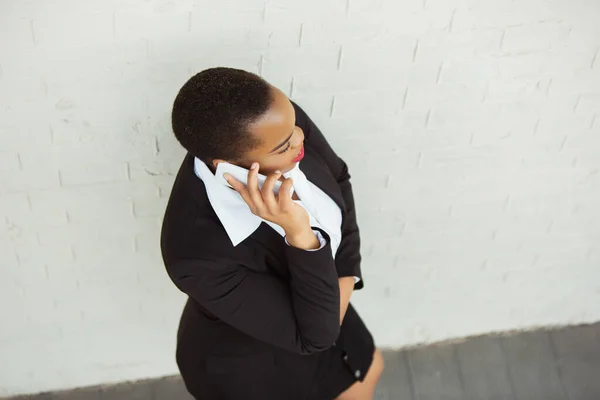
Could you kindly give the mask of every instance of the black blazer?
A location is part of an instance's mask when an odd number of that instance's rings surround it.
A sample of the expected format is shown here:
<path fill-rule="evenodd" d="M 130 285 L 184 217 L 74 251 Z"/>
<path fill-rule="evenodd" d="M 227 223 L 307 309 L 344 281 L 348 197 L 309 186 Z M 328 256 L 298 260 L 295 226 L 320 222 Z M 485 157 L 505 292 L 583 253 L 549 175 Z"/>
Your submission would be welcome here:
<path fill-rule="evenodd" d="M 305 136 L 305 157 L 299 166 L 310 181 L 331 197 L 342 210 L 342 239 L 334 261 L 329 244 L 318 251 L 305 251 L 286 245 L 283 238 L 265 223 L 235 248 L 209 202 L 204 185 L 193 171 L 193 155 L 187 154 L 175 180 L 164 218 L 161 237 L 161 250 L 168 274 L 177 287 L 190 297 L 180 325 L 178 341 L 178 364 L 189 389 L 213 370 L 223 370 L 223 358 L 252 357 L 254 367 L 264 371 L 272 364 L 254 356 L 267 353 L 284 358 L 297 378 L 302 376 L 301 369 L 313 375 L 318 362 L 309 363 L 299 355 L 317 354 L 330 348 L 340 338 L 338 277 L 356 276 L 361 278 L 354 289 L 361 289 L 364 285 L 360 268 L 360 242 L 353 197 L 347 165 L 334 152 L 318 128 L 298 105 L 294 104 L 297 125 L 303 129 Z M 372 347 L 366 346 L 363 359 L 370 359 Z M 265 384 L 254 377 L 248 385 Z M 344 321 L 341 330 L 352 330 Z"/>

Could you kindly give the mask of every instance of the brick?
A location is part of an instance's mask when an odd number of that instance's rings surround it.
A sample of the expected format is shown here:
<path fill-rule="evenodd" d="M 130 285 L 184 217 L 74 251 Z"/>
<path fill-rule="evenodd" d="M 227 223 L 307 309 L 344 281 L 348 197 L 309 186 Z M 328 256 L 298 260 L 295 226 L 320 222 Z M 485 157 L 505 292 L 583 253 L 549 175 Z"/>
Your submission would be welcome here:
<path fill-rule="evenodd" d="M 212 24 L 213 18 L 209 15 L 200 14 L 195 11 L 192 15 L 192 26 L 191 33 L 197 42 L 199 42 L 207 48 L 219 49 L 224 47 L 233 50 L 264 49 L 268 47 L 269 43 L 269 35 L 272 31 L 267 30 L 261 23 L 253 21 L 260 15 L 250 15 L 249 21 L 246 17 L 232 19 L 229 21 L 224 21 L 216 30 Z M 204 19 L 209 18 L 209 20 Z"/>
<path fill-rule="evenodd" d="M 391 16 L 397 16 L 402 13 L 411 14 L 423 12 L 423 2 L 419 0 L 409 0 L 402 3 L 392 0 L 353 0 L 349 3 L 348 12 L 348 19 L 365 20 L 365 19 L 369 20 L 377 18 L 385 18 Z"/>
<path fill-rule="evenodd" d="M 572 135 L 585 134 L 590 128 L 592 122 L 590 116 L 580 116 L 580 117 L 561 115 L 550 115 L 541 117 L 537 127 L 537 133 L 534 135 L 542 140 L 547 137 L 552 138 L 558 136 L 564 139 L 564 135 Z M 590 139 L 587 136 L 586 139 Z"/>
<path fill-rule="evenodd" d="M 76 12 L 68 10 L 64 10 L 59 14 L 55 11 L 46 15 L 40 15 L 35 17 L 32 21 L 35 42 L 44 47 L 74 48 L 101 44 L 113 42 L 113 18 L 112 13 L 87 11 Z M 57 23 L 59 19 L 61 23 Z"/>
<path fill-rule="evenodd" d="M 10 228 L 16 232 L 34 234 L 39 227 L 47 227 L 60 226 L 67 223 L 65 214 L 58 214 L 46 213 L 44 207 L 37 202 L 38 197 L 34 194 L 21 193 L 17 193 L 5 194 L 0 196 L 0 215 Z M 31 198 L 35 198 L 35 202 L 31 203 Z"/>
<path fill-rule="evenodd" d="M 54 189 L 59 187 L 59 179 L 57 170 L 53 169 L 47 169 L 37 170 L 34 168 L 28 168 L 21 171 L 12 172 L 0 172 L 0 194 L 20 192 L 24 192 L 32 190 Z"/>
<path fill-rule="evenodd" d="M 10 240 L 7 240 L 6 233 L 2 232 L 0 235 L 0 264 L 6 268 L 16 268 L 18 265 L 18 259 L 13 244 Z"/>
<path fill-rule="evenodd" d="M 63 226 L 69 222 L 66 214 L 66 210 L 61 203 L 57 204 L 60 198 L 54 191 L 36 191 L 29 193 L 25 198 L 25 194 L 18 194 L 23 196 L 21 207 L 23 207 L 23 212 L 21 220 L 23 224 L 33 227 L 34 229 L 45 228 L 53 228 L 59 226 Z M 25 206 L 29 203 L 31 208 L 29 212 L 25 211 Z"/>
<path fill-rule="evenodd" d="M 298 96 L 293 96 L 292 100 L 302 107 L 302 108 L 310 117 L 313 122 L 319 126 L 321 122 L 331 117 L 331 107 L 333 99 L 333 96 L 329 95 L 324 95 L 314 94 L 316 95 Z"/>
<path fill-rule="evenodd" d="M 593 65 L 595 61 L 597 48 L 595 43 L 586 43 L 586 39 L 582 38 L 579 42 L 570 35 L 568 39 L 552 47 L 540 57 L 543 61 L 543 70 L 546 75 L 550 75 L 558 81 L 562 79 L 571 79 L 584 80 L 587 78 L 590 85 L 584 91 L 588 90 L 592 87 L 598 88 L 598 80 L 594 74 Z"/>
<path fill-rule="evenodd" d="M 254 24 L 263 21 L 263 17 L 265 10 L 265 0 L 249 0 L 242 3 L 241 4 L 234 0 L 215 1 L 213 0 L 202 0 L 200 1 L 192 1 L 193 5 L 194 13 L 198 12 L 206 17 L 205 22 L 208 23 L 218 18 L 222 18 L 229 16 L 231 20 L 243 21 L 247 21 L 246 18 L 253 14 L 256 18 L 249 21 Z M 232 13 L 232 9 L 235 9 L 235 13 Z"/>
<path fill-rule="evenodd" d="M 333 17 L 342 18 L 346 15 L 347 0 L 328 0 L 324 1 L 310 0 L 301 3 L 291 0 L 281 0 L 276 2 L 269 2 L 264 15 L 266 22 L 290 23 L 301 22 L 309 20 L 327 20 Z M 320 10 L 315 13 L 315 9 Z"/>
<path fill-rule="evenodd" d="M 31 20 L 25 15 L 20 15 L 12 11 L 7 13 L 5 9 L 0 18 L 0 46 L 5 49 L 9 46 L 20 49 L 29 49 L 35 46 Z"/>
<path fill-rule="evenodd" d="M 278 48 L 295 47 L 300 45 L 300 35 L 302 30 L 302 26 L 300 23 L 287 25 L 281 25 L 277 23 L 263 25 L 262 29 L 266 31 L 268 38 L 267 46 L 270 48 Z"/>
<path fill-rule="evenodd" d="M 561 78 L 553 76 L 553 75 L 547 67 L 545 54 L 535 53 L 510 54 L 505 54 L 497 58 L 497 69 L 498 79 L 505 79 L 516 78 L 520 79 L 525 78 L 539 78 L 543 76 L 548 75 L 553 77 L 553 84 L 557 82 L 554 81 Z"/>
<path fill-rule="evenodd" d="M 58 0 L 55 2 L 44 2 L 35 4 L 26 2 L 22 2 L 17 4 L 11 5 L 10 11 L 13 16 L 34 18 L 53 15 L 56 16 L 60 16 L 61 10 L 56 7 L 64 7 L 75 13 L 82 13 L 89 12 L 94 13 L 109 12 L 114 9 L 114 5 L 105 3 L 83 4 L 80 2 L 73 2 L 70 0 Z M 131 7 L 139 7 L 142 2 L 138 0 L 130 2 L 129 3 Z M 127 3 L 121 3 L 120 7 L 127 7 Z"/>
<path fill-rule="evenodd" d="M 398 114 L 391 116 L 382 116 L 376 119 L 372 118 L 365 118 L 361 116 L 346 116 L 342 118 L 338 118 L 334 117 L 325 119 L 319 123 L 319 127 L 329 141 L 338 144 L 333 148 L 337 151 L 344 151 L 351 148 L 355 144 L 365 143 L 368 137 L 374 138 L 373 146 L 379 146 L 380 142 L 382 147 L 400 139 L 404 145 L 410 144 L 412 140 L 418 139 L 418 135 L 412 133 L 415 129 L 417 133 L 419 128 L 424 128 L 427 114 L 427 110 L 410 109 L 404 109 Z"/>
<path fill-rule="evenodd" d="M 137 218 L 154 217 L 162 217 L 166 208 L 167 199 L 163 197 L 159 197 L 155 186 L 151 186 L 147 192 L 136 191 L 133 202 L 133 213 Z"/>
<path fill-rule="evenodd" d="M 348 23 L 345 22 L 333 24 L 326 21 L 315 21 L 307 20 L 302 25 L 301 45 L 305 46 L 332 45 L 338 45 L 347 43 L 369 45 L 381 45 L 384 43 L 391 44 L 398 37 L 383 24 L 374 22 Z"/>
<path fill-rule="evenodd" d="M 127 179 L 126 163 L 112 159 L 111 154 L 100 153 L 98 146 L 79 145 L 71 146 L 64 145 L 39 149 L 27 149 L 20 152 L 24 171 L 59 171 L 61 184 L 67 186 L 101 183 L 107 183 Z"/>
<path fill-rule="evenodd" d="M 500 55 L 500 45 L 503 34 L 502 30 L 494 29 L 483 29 L 479 30 L 466 32 L 455 32 L 449 33 L 445 32 L 433 31 L 419 37 L 415 60 L 427 64 L 438 64 L 444 62 L 454 61 L 459 62 L 476 58 L 485 59 L 491 57 L 496 57 Z"/>
<path fill-rule="evenodd" d="M 502 80 L 498 79 L 492 81 L 486 94 L 486 101 L 495 102 L 507 102 L 517 97 L 525 100 L 529 100 L 533 102 L 542 101 L 547 95 L 551 82 L 549 79 L 537 79 L 533 78 L 513 79 Z"/>
<path fill-rule="evenodd" d="M 483 101 L 485 92 L 485 86 L 481 85 L 479 86 L 475 85 L 469 86 L 457 83 L 445 83 L 422 85 L 412 85 L 409 83 L 408 91 L 405 102 L 405 108 L 430 109 L 432 108 L 437 109 L 445 108 L 454 110 L 461 109 L 465 109 L 472 110 L 473 108 L 480 107 Z"/>
<path fill-rule="evenodd" d="M 369 90 L 371 91 L 353 92 L 348 92 L 336 95 L 333 108 L 333 115 L 337 117 L 342 117 L 348 115 L 392 115 L 398 113 L 402 105 L 404 90 L 383 90 L 379 91 Z"/>
<path fill-rule="evenodd" d="M 121 89 L 118 93 L 124 95 L 135 91 L 139 99 L 140 91 L 134 88 L 133 83 L 141 84 L 141 76 L 139 71 L 148 69 L 140 63 L 147 60 L 149 56 L 149 51 L 147 43 L 142 41 L 130 42 L 106 43 L 87 47 L 71 48 L 56 47 L 46 48 L 41 48 L 14 62 L 14 68 L 21 68 L 25 67 L 32 69 L 19 72 L 24 76 L 33 75 L 43 75 L 47 91 L 50 96 L 57 93 L 80 91 L 89 94 L 89 90 L 94 90 L 94 96 L 85 98 L 84 105 L 96 98 L 104 98 L 109 96 L 113 102 L 117 99 L 111 91 Z M 65 69 L 65 65 L 77 65 L 77 68 Z M 129 105 L 135 108 L 137 103 Z M 110 101 L 105 106 L 111 106 Z"/>
<path fill-rule="evenodd" d="M 594 177 L 600 162 L 598 150 L 599 146 L 596 132 L 592 130 L 587 131 L 573 132 L 568 136 L 564 145 L 564 151 L 568 154 L 572 154 L 576 157 L 573 162 L 573 166 L 578 165 L 582 167 L 587 167 L 588 171 L 580 171 L 587 174 L 590 179 L 590 183 L 596 181 Z"/>
<path fill-rule="evenodd" d="M 20 169 L 20 165 L 19 158 L 17 153 L 13 151 L 0 151 L 0 172 L 3 173 L 15 172 Z"/>
<path fill-rule="evenodd" d="M 473 58 L 459 62 L 455 61 L 445 61 L 439 70 L 439 83 L 460 84 L 472 87 L 485 87 L 497 74 L 498 65 L 497 60 Z"/>
<path fill-rule="evenodd" d="M 127 190 L 122 187 L 107 185 L 99 185 L 97 186 L 85 186 L 69 188 L 65 188 L 59 191 L 49 191 L 45 193 L 39 193 L 40 196 L 46 196 L 47 200 L 44 200 L 44 212 L 49 212 L 55 214 L 61 214 L 68 213 L 68 221 L 76 223 L 82 223 L 106 221 L 123 221 L 133 220 L 133 215 L 131 209 L 131 202 L 128 197 L 131 189 Z M 32 206 L 35 208 L 40 201 L 36 200 L 36 196 L 32 196 Z"/>
<path fill-rule="evenodd" d="M 302 73 L 318 73 L 321 71 L 332 71 L 337 69 L 339 54 L 339 46 L 328 46 L 310 47 L 306 46 L 301 48 L 267 49 L 263 54 L 263 62 L 262 71 L 267 74 L 274 70 L 297 70 L 296 65 L 302 65 Z"/>
<path fill-rule="evenodd" d="M 453 23 L 453 29 L 466 31 L 475 29 L 488 28 L 501 28 L 517 26 L 530 23 L 535 23 L 541 21 L 559 19 L 564 16 L 564 11 L 555 5 L 559 2 L 546 2 L 539 0 L 531 0 L 525 3 L 517 5 L 509 2 L 496 2 L 492 1 L 470 2 L 469 7 L 457 7 L 457 11 Z"/>
<path fill-rule="evenodd" d="M 16 104 L 26 104 L 30 107 L 40 107 L 37 124 L 49 115 L 42 106 L 46 105 L 45 98 L 46 92 L 45 81 L 38 75 L 40 68 L 32 65 L 35 61 L 27 56 L 33 52 L 24 51 L 17 59 L 3 59 L 0 65 L 0 78 L 4 77 L 6 79 L 0 79 L 0 89 L 4 93 L 15 93 L 9 99 L 7 95 L 0 99 L 0 103 L 5 111 L 8 118 L 3 120 L 0 126 L 2 129 L 14 126 L 19 126 L 18 122 L 26 120 L 30 117 L 30 109 L 15 108 Z"/>
<path fill-rule="evenodd" d="M 411 64 L 413 60 L 416 43 L 416 39 L 410 38 L 400 37 L 395 40 L 388 42 L 369 44 L 358 43 L 352 42 L 343 44 L 340 65 L 340 70 L 351 71 L 362 74 L 366 71 L 374 71 L 374 68 L 386 70 L 405 66 Z"/>
<path fill-rule="evenodd" d="M 416 38 L 435 28 L 439 27 L 440 24 L 447 25 L 450 19 L 450 13 L 443 15 L 440 14 L 428 15 L 421 6 L 414 10 L 407 9 L 410 3 L 414 4 L 417 2 L 397 3 L 390 7 L 384 7 L 385 11 L 377 12 L 374 7 L 369 11 L 358 11 L 355 2 L 351 0 L 350 5 L 350 11 L 347 18 L 348 22 L 358 25 L 379 24 L 383 35 L 377 36 L 366 34 L 363 38 L 359 38 L 360 41 L 369 40 L 380 43 L 384 40 L 389 42 L 391 37 L 396 39 L 407 38 Z M 359 32 L 362 28 L 357 29 Z"/>
<path fill-rule="evenodd" d="M 149 9 L 150 4 L 134 9 L 117 9 L 111 21 L 111 29 L 114 29 L 114 33 L 115 40 L 120 42 L 141 39 L 151 40 L 157 38 L 172 37 L 187 34 L 191 28 L 191 17 L 192 7 L 185 2 L 173 3 L 163 2 L 160 6 L 154 9 Z M 160 29 L 156 28 L 160 25 Z"/>
<path fill-rule="evenodd" d="M 98 147 L 107 144 L 121 144 L 122 151 L 128 151 L 132 149 L 122 146 L 135 138 L 139 150 L 143 150 L 143 144 L 152 143 L 150 132 L 133 132 L 128 128 L 145 123 L 140 128 L 156 130 L 157 114 L 148 117 L 140 117 L 149 111 L 145 101 L 134 81 L 126 83 L 126 79 L 119 79 L 111 83 L 103 82 L 109 77 L 105 77 L 91 83 L 83 84 L 66 84 L 62 81 L 51 80 L 48 84 L 48 98 L 54 109 L 54 114 L 48 121 L 52 131 L 53 144 L 94 144 Z M 112 115 L 111 119 L 94 117 L 95 109 L 102 109 L 106 115 Z M 146 71 L 146 77 L 150 81 L 155 75 L 151 71 Z M 98 93 L 91 98 L 87 98 L 90 92 Z M 173 75 L 166 74 L 173 79 Z M 119 86 L 126 86 L 122 90 Z"/>
<path fill-rule="evenodd" d="M 390 217 L 380 213 L 378 215 L 374 215 L 371 213 L 363 213 L 361 216 L 361 231 L 365 231 L 365 236 L 372 237 L 372 238 L 377 237 L 400 236 L 404 230 L 404 226 L 402 218 L 398 217 L 399 216 Z M 356 204 L 363 204 L 362 196 L 356 199 Z M 375 192 L 372 194 L 384 194 L 380 191 L 379 193 Z M 378 218 L 371 218 L 376 217 Z"/>
<path fill-rule="evenodd" d="M 545 138 L 538 137 L 534 134 L 536 123 L 535 116 L 528 118 L 523 117 L 507 118 L 500 113 L 489 118 L 487 124 L 483 119 L 481 126 L 474 129 L 468 142 L 474 146 L 485 146 L 498 144 L 502 145 L 503 142 L 510 143 L 520 146 L 519 154 L 527 154 L 520 159 L 521 167 L 527 162 L 526 158 L 535 158 L 542 152 L 533 152 L 527 153 L 536 141 L 545 142 Z M 558 150 L 564 137 L 557 137 L 560 135 L 555 135 L 548 140 Z"/>
<path fill-rule="evenodd" d="M 507 28 L 502 43 L 502 51 L 509 53 L 515 53 L 531 51 L 543 51 L 559 44 L 567 38 L 569 31 L 569 25 L 562 23 L 550 22 L 546 22 L 513 27 Z"/>
<path fill-rule="evenodd" d="M 580 96 L 574 107 L 577 113 L 582 115 L 589 114 L 595 115 L 600 113 L 600 89 L 597 93 L 585 93 Z"/>
<path fill-rule="evenodd" d="M 593 93 L 600 93 L 600 79 L 594 71 L 590 69 L 571 68 L 567 69 L 565 65 L 559 66 L 552 66 L 552 71 L 556 74 L 552 78 L 552 83 L 549 92 L 549 96 L 556 95 L 560 96 L 569 95 L 591 95 L 593 98 Z M 561 61 L 565 61 L 571 57 L 563 56 Z"/>
<path fill-rule="evenodd" d="M 292 70 L 278 70 L 270 68 L 259 75 L 267 81 L 272 85 L 276 87 L 284 93 L 290 98 L 296 97 L 292 92 L 292 82 L 294 74 Z M 259 64 L 263 64 L 260 61 Z"/>
<path fill-rule="evenodd" d="M 87 229 L 81 232 L 82 225 L 77 224 L 69 227 L 53 229 L 56 236 L 52 236 L 51 231 L 43 230 L 40 234 L 40 242 L 43 243 L 44 248 L 49 248 L 54 245 L 58 248 L 62 247 L 69 250 L 69 258 L 76 261 L 80 265 L 91 268 L 91 262 L 104 262 L 107 260 L 115 261 L 120 256 L 133 251 L 133 234 L 119 231 L 117 227 L 103 226 L 91 226 Z"/>
<path fill-rule="evenodd" d="M 184 148 L 177 148 L 172 151 L 176 154 L 172 157 L 150 157 L 135 161 L 130 163 L 129 172 L 131 181 L 152 181 L 155 179 L 166 179 L 169 177 L 174 178 L 181 165 L 185 152 Z"/>
<path fill-rule="evenodd" d="M 212 60 L 204 59 L 197 59 L 189 62 L 190 67 L 189 70 L 190 74 L 188 78 L 194 74 L 207 68 L 219 66 L 227 66 L 241 69 L 258 74 L 260 70 L 259 66 L 261 57 L 256 51 L 251 50 L 249 51 L 239 51 L 234 55 L 230 56 L 226 55 L 219 59 L 218 63 Z M 182 54 L 185 54 L 185 51 L 189 51 L 189 49 L 182 48 Z M 185 81 L 184 79 L 181 83 L 182 85 Z"/>
<path fill-rule="evenodd" d="M 295 96 L 302 96 L 318 94 L 343 93 L 344 92 L 392 89 L 399 90 L 404 90 L 406 83 L 406 79 L 404 74 L 391 69 L 383 73 L 377 74 L 365 73 L 360 79 L 356 79 L 356 75 L 352 72 L 347 70 L 328 72 L 316 74 L 300 74 L 294 75 L 293 92 Z"/>
<path fill-rule="evenodd" d="M 159 179 L 156 179 L 157 183 L 157 190 L 159 197 L 166 198 L 170 196 L 173 187 L 174 181 L 174 177 L 169 176 L 163 177 L 156 177 Z"/>
<path fill-rule="evenodd" d="M 52 241 L 46 239 L 41 232 L 24 231 L 24 237 L 14 244 L 14 247 L 19 260 L 20 268 L 40 272 L 45 270 L 46 266 L 49 262 L 56 262 L 68 264 L 73 260 L 73 255 L 69 242 L 62 240 L 66 238 L 60 235 L 60 228 L 55 228 L 51 230 L 56 236 L 52 237 Z"/>
<path fill-rule="evenodd" d="M 15 103 L 8 107 L 5 116 L 0 122 L 0 147 L 3 151 L 18 150 L 25 146 L 28 147 L 47 146 L 51 144 L 51 136 L 47 121 L 44 112 L 36 119 L 32 120 L 31 115 L 23 111 L 11 110 L 14 106 L 14 104 L 18 104 L 29 107 L 34 107 L 40 105 L 38 102 L 31 102 L 25 99 L 19 99 L 19 94 L 16 95 Z M 33 91 L 27 95 L 32 97 L 40 96 Z M 7 80 L 0 80 L 0 86 L 1 84 Z M 4 93 L 4 88 L 0 88 Z M 22 127 L 27 127 L 27 129 L 22 129 Z"/>

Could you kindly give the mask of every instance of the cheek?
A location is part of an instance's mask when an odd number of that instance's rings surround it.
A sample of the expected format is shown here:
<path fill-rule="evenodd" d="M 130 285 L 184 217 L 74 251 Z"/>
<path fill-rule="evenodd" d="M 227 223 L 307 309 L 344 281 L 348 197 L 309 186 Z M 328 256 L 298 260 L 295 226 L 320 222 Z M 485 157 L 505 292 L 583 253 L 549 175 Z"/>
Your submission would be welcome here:
<path fill-rule="evenodd" d="M 297 138 L 297 144 L 299 145 L 303 144 L 305 137 L 303 130 L 299 127 L 297 127 L 297 133 L 298 131 Z"/>
<path fill-rule="evenodd" d="M 291 160 L 296 156 L 291 153 L 294 153 L 289 151 L 287 152 L 276 156 L 272 156 L 269 160 L 264 160 L 261 166 L 261 174 L 263 170 L 268 173 L 271 173 L 277 170 L 284 172 L 282 173 L 287 172 L 293 168 L 294 164 Z"/>

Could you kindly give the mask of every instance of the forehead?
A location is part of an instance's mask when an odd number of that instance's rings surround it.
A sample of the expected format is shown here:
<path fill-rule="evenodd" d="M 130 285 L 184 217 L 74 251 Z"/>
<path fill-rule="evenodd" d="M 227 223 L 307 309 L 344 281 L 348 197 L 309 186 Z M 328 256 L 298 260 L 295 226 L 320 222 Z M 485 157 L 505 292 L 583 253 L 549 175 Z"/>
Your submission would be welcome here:
<path fill-rule="evenodd" d="M 273 100 L 271 105 L 265 114 L 259 119 L 250 125 L 250 130 L 260 139 L 264 146 L 269 151 L 274 147 L 278 145 L 290 135 L 295 125 L 295 111 L 287 96 L 279 90 L 273 87 L 272 92 Z"/>

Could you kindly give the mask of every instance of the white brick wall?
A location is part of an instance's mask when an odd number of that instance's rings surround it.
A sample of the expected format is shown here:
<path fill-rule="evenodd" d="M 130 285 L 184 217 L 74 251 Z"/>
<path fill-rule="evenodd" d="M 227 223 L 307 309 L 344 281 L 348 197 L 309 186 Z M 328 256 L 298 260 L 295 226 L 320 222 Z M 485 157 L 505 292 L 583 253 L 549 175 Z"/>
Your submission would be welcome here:
<path fill-rule="evenodd" d="M 381 346 L 400 346 L 488 332 L 600 320 L 600 24 L 600 3 L 594 0 L 250 0 L 126 0 L 115 2 L 60 0 L 21 1 L 7 0 L 0 3 L 0 298 L 0 396 L 176 373 L 174 354 L 175 334 L 183 300 L 163 271 L 158 244 L 160 222 L 175 172 L 183 154 L 169 130 L 169 108 L 178 88 L 195 71 L 223 64 L 258 72 L 290 94 L 307 109 L 351 166 L 363 235 L 365 290 L 353 298 Z"/>

